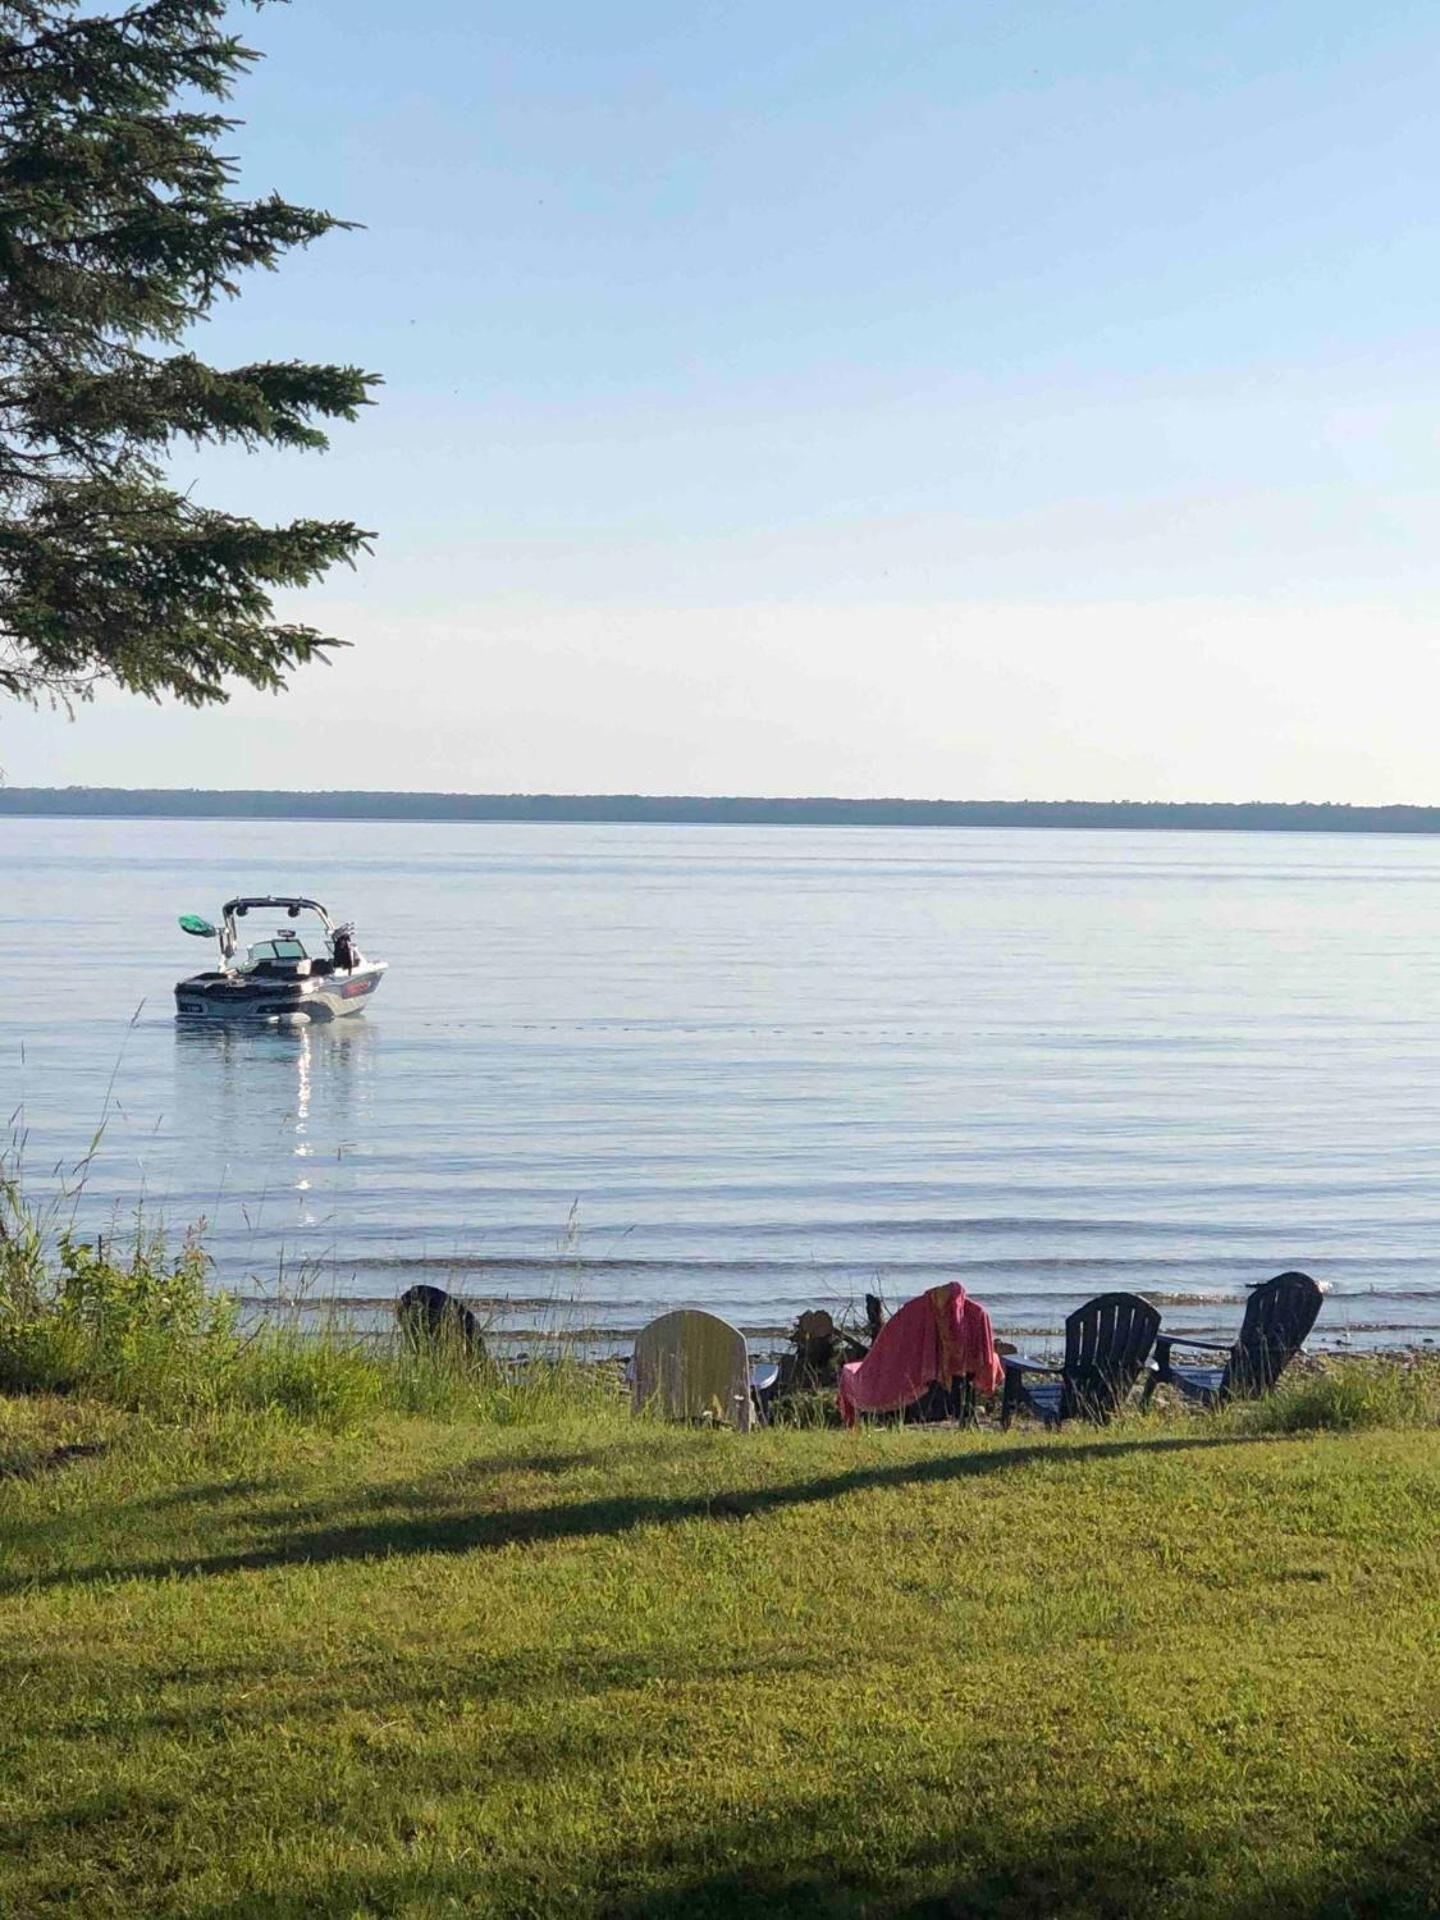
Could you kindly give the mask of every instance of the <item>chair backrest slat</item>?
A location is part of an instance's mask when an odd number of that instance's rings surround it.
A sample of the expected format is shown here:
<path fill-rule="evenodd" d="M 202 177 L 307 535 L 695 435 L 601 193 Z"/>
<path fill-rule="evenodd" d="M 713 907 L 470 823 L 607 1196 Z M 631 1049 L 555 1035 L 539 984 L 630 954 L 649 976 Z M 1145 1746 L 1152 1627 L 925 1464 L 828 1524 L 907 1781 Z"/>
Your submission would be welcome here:
<path fill-rule="evenodd" d="M 1062 1418 L 1079 1414 L 1104 1422 L 1114 1413 L 1133 1386 L 1152 1349 L 1160 1326 L 1160 1314 L 1150 1303 L 1131 1293 L 1113 1292 L 1095 1298 L 1073 1312 L 1066 1320 L 1066 1345 L 1063 1372 Z"/>
<path fill-rule="evenodd" d="M 1229 1360 L 1221 1388 L 1222 1394 L 1258 1395 L 1270 1389 L 1311 1332 L 1324 1298 L 1319 1286 L 1308 1274 L 1289 1270 L 1251 1289 L 1241 1330 Z"/>

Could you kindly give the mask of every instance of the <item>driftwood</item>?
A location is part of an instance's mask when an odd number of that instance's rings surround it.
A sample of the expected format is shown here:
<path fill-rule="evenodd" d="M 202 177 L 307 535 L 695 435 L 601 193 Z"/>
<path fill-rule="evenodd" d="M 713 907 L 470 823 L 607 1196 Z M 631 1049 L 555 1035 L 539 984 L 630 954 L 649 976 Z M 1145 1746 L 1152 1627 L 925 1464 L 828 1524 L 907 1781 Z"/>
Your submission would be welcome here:
<path fill-rule="evenodd" d="M 838 1324 L 827 1310 L 815 1309 L 800 1313 L 791 1329 L 789 1349 L 779 1360 L 780 1372 L 775 1391 L 777 1399 L 838 1389 L 840 1370 L 848 1362 L 863 1358 L 869 1348 L 869 1339 L 850 1327 Z"/>

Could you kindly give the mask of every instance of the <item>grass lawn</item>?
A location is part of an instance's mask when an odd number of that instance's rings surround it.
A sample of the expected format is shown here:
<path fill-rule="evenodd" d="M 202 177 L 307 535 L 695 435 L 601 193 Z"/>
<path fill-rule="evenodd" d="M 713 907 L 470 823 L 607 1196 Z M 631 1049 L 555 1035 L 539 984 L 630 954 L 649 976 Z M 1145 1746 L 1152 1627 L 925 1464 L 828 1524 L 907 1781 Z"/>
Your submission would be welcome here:
<path fill-rule="evenodd" d="M 894 1915 L 1417 1915 L 1440 1912 L 1440 1433 L 1401 1430 L 1256 1438 L 1205 1420 L 1124 1423 L 1056 1438 L 914 1429 L 706 1434 L 615 1419 L 506 1428 L 388 1418 L 343 1437 L 234 1416 L 182 1430 L 71 1402 L 0 1400 L 0 1913 L 6 1915 Z"/>

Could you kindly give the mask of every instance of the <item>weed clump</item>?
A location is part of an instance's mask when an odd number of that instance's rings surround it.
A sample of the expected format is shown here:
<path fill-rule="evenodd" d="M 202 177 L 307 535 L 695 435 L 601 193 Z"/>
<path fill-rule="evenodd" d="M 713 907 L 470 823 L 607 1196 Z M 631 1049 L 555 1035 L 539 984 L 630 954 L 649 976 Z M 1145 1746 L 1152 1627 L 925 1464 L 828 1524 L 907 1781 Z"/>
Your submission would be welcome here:
<path fill-rule="evenodd" d="M 174 1405 L 191 1409 L 214 1401 L 219 1384 L 234 1363 L 239 1345 L 232 1302 L 206 1285 L 210 1264 L 197 1237 L 189 1235 L 172 1257 L 160 1235 L 139 1235 L 120 1258 L 101 1241 L 91 1243 L 62 1232 L 50 1259 L 37 1257 L 34 1231 L 14 1232 L 16 1209 L 14 1192 L 4 1197 L 5 1217 L 0 1219 L 0 1390 L 81 1393 L 127 1407 Z"/>
<path fill-rule="evenodd" d="M 1266 1397 L 1230 1408 L 1227 1417 L 1238 1430 L 1259 1435 L 1313 1431 L 1352 1431 L 1369 1428 L 1413 1428 L 1440 1425 L 1440 1356 L 1413 1352 L 1404 1356 L 1372 1355 L 1328 1359 L 1320 1371 L 1287 1373 Z"/>

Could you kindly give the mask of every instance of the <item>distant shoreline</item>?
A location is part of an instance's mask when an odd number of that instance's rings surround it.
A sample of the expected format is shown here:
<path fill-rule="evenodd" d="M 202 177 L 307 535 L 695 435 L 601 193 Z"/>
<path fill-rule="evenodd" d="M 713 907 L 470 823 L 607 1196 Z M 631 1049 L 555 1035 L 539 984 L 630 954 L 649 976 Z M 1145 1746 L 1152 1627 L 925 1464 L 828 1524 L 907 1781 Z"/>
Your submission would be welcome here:
<path fill-rule="evenodd" d="M 0 817 L 333 820 L 434 823 L 497 822 L 1012 828 L 1265 832 L 1440 833 L 1440 806 L 1289 803 L 1014 801 L 599 795 L 429 793 L 425 792 L 0 787 Z"/>

